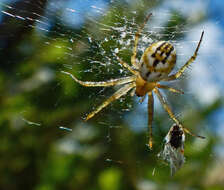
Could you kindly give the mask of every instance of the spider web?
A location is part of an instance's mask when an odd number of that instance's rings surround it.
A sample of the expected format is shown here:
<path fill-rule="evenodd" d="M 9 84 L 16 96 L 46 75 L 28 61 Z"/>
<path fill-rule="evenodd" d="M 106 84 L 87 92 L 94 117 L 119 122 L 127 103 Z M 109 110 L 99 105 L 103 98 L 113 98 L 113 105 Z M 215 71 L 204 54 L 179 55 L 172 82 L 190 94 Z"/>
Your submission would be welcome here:
<path fill-rule="evenodd" d="M 57 59 L 65 63 L 58 66 L 52 70 L 43 70 L 48 77 L 45 82 L 51 79 L 52 76 L 48 73 L 56 73 L 62 70 L 75 71 L 82 80 L 106 80 L 116 77 L 130 75 L 118 62 L 114 54 L 119 53 L 122 59 L 130 63 L 130 57 L 132 53 L 133 43 L 135 34 L 145 17 L 150 12 L 154 13 L 152 17 L 142 33 L 139 42 L 138 59 L 143 52 L 145 48 L 154 41 L 163 40 L 168 40 L 172 42 L 177 49 L 184 48 L 182 44 L 177 38 L 181 39 L 188 31 L 187 22 L 181 22 L 177 25 L 172 25 L 172 21 L 174 24 L 179 18 L 177 14 L 169 9 L 165 9 L 157 5 L 152 5 L 151 7 L 143 9 L 145 5 L 142 1 L 138 6 L 145 12 L 140 14 L 135 10 L 130 11 L 128 15 L 125 15 L 124 12 L 119 12 L 119 6 L 122 5 L 128 9 L 137 2 L 129 2 L 87 1 L 73 3 L 70 1 L 65 2 L 52 0 L 44 4 L 44 1 L 36 1 L 35 5 L 38 12 L 23 8 L 19 4 L 6 2 L 1 4 L 2 8 L 2 17 L 7 17 L 10 19 L 18 20 L 22 24 L 28 21 L 34 21 L 24 26 L 35 30 L 35 35 L 43 42 L 43 46 L 50 47 L 57 49 L 63 49 L 62 54 L 58 55 Z M 89 91 L 89 99 L 95 99 L 97 103 L 101 100 L 109 95 L 112 90 L 104 89 L 98 90 L 96 94 Z M 178 53 L 178 62 L 182 60 L 187 55 Z M 129 104 L 122 110 L 130 110 L 133 104 Z M 30 6 L 31 1 L 23 1 L 24 5 Z M 60 96 L 55 105 L 56 107 L 60 100 Z M 188 41 L 187 43 L 195 43 L 195 41 Z M 82 54 L 87 54 L 88 56 L 83 57 Z M 93 104 L 93 108 L 98 104 Z M 123 114 L 122 111 L 117 114 Z M 31 87 L 27 84 L 27 88 Z M 121 98 L 120 103 L 124 99 Z"/>
<path fill-rule="evenodd" d="M 1 3 L 2 21 L 6 17 L 12 20 L 17 20 L 22 25 L 30 20 L 30 24 L 25 24 L 24 27 L 35 31 L 34 34 L 41 44 L 41 48 L 45 47 L 57 51 L 56 57 L 53 61 L 59 61 L 55 66 L 45 67 L 45 66 L 38 71 L 33 71 L 37 76 L 36 80 L 39 80 L 39 86 L 50 81 L 63 70 L 75 73 L 78 78 L 82 80 L 100 81 L 123 76 L 128 76 L 131 74 L 121 66 L 114 54 L 118 53 L 123 60 L 129 63 L 132 52 L 134 37 L 136 32 L 143 22 L 146 15 L 152 11 L 153 15 L 140 36 L 138 51 L 138 60 L 149 44 L 159 40 L 169 40 L 176 48 L 178 52 L 178 58 L 177 63 L 181 65 L 186 61 L 186 57 L 190 57 L 193 51 L 184 52 L 185 43 L 195 46 L 198 39 L 184 41 L 184 36 L 189 32 L 190 22 L 184 15 L 183 18 L 177 10 L 173 11 L 174 7 L 165 8 L 163 3 L 157 4 L 156 1 L 150 4 L 143 1 L 138 2 L 134 1 L 92 1 L 88 0 L 72 2 L 73 1 L 56 1 L 52 0 L 47 2 L 38 0 L 34 5 L 36 8 L 34 11 L 24 8 L 15 3 L 5 2 Z M 117 113 L 120 117 L 124 117 L 124 112 L 132 110 L 134 113 L 128 113 L 126 117 L 133 130 L 138 131 L 144 130 L 147 134 L 147 120 L 145 119 L 147 115 L 147 103 L 138 104 L 138 100 L 125 102 L 125 98 L 121 98 L 118 102 L 119 106 L 111 106 L 108 108 Z M 88 95 L 86 101 L 94 100 L 87 112 L 92 110 L 111 94 L 116 89 L 112 88 L 97 88 L 97 90 L 90 88 L 84 92 Z M 99 124 L 109 128 L 106 140 L 109 144 L 112 139 L 110 136 L 111 130 L 120 130 L 119 123 L 100 120 Z M 32 121 L 21 114 L 22 120 L 29 125 L 34 125 L 41 126 L 44 125 L 36 120 Z M 177 108 L 176 113 L 180 113 L 182 98 L 179 103 L 168 95 L 168 97 Z M 71 132 L 70 126 L 58 124 L 57 128 Z M 24 90 L 34 88 L 32 82 L 26 82 L 23 87 Z M 62 102 L 63 97 L 59 96 L 56 100 L 54 105 L 56 109 Z M 160 114 L 161 107 L 156 100 L 156 111 L 155 115 Z M 65 92 L 69 94 L 73 93 L 72 86 L 74 82 L 70 80 L 70 88 Z M 30 6 L 31 1 L 23 1 L 25 5 Z M 51 88 L 55 89 L 62 84 L 58 83 Z M 20 51 L 22 52 L 28 50 L 24 47 Z M 183 80 L 181 87 L 187 84 Z M 119 11 L 121 5 L 123 7 L 122 11 Z M 132 109 L 133 105 L 136 105 L 136 109 Z M 29 59 L 28 55 L 23 59 Z M 129 10 L 127 15 L 125 9 Z M 139 10 L 135 9 L 136 4 Z M 134 119 L 129 119 L 135 115 Z M 111 114 L 106 112 L 105 115 Z M 28 110 L 21 110 L 25 112 Z M 112 159 L 106 158 L 110 161 Z"/>

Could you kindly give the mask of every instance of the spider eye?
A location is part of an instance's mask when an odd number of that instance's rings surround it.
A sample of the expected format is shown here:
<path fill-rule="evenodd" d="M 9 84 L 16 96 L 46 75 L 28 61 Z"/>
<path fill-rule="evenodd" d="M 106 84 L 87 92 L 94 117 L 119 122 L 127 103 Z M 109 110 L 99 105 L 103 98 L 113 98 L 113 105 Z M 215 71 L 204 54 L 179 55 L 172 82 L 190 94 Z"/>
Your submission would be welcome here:
<path fill-rule="evenodd" d="M 147 48 L 144 53 L 141 59 L 140 73 L 143 79 L 149 81 L 149 82 L 156 81 L 157 81 L 165 77 L 170 73 L 174 66 L 176 62 L 176 52 L 172 44 L 169 43 L 164 41 L 160 41 L 155 43 L 154 43 Z"/>

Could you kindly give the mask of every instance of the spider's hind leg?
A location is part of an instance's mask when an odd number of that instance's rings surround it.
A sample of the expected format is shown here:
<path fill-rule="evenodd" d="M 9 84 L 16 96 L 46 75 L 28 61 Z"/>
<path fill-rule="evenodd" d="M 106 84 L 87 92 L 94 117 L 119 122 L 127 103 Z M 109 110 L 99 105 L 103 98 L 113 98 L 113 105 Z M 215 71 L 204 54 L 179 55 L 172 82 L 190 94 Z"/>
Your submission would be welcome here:
<path fill-rule="evenodd" d="M 131 58 L 131 62 L 133 66 L 137 69 L 138 69 L 138 64 L 136 62 L 137 48 L 140 34 L 142 31 L 145 25 L 148 21 L 149 19 L 152 15 L 152 13 L 150 13 L 150 15 L 149 13 L 145 19 L 144 23 L 143 24 L 138 30 L 135 35 L 134 46 L 133 50 L 133 54 Z"/>
<path fill-rule="evenodd" d="M 125 62 L 121 60 L 117 54 L 115 54 L 115 55 L 120 63 L 123 67 L 128 69 L 129 71 L 135 75 L 136 75 L 139 73 L 135 70 Z"/>
<path fill-rule="evenodd" d="M 167 81 L 174 80 L 180 77 L 188 66 L 196 59 L 198 52 L 199 49 L 203 38 L 204 32 L 205 31 L 202 31 L 199 42 L 198 43 L 197 48 L 196 48 L 194 53 L 192 57 L 191 55 L 191 58 L 180 68 L 178 72 L 174 74 L 169 76 L 169 77 L 163 80 Z"/>

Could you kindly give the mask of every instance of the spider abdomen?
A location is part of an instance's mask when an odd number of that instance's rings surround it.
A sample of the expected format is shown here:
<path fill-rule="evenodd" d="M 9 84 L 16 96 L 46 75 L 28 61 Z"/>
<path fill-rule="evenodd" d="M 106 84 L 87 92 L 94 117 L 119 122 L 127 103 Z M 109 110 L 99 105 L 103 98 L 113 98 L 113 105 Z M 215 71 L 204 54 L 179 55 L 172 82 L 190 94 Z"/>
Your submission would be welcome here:
<path fill-rule="evenodd" d="M 154 43 L 147 48 L 143 54 L 141 59 L 140 70 L 140 74 L 143 79 L 150 82 L 161 80 L 163 78 L 167 77 L 173 68 L 176 62 L 176 52 L 173 46 L 173 45 L 168 42 L 163 41 L 159 41 L 159 42 Z"/>

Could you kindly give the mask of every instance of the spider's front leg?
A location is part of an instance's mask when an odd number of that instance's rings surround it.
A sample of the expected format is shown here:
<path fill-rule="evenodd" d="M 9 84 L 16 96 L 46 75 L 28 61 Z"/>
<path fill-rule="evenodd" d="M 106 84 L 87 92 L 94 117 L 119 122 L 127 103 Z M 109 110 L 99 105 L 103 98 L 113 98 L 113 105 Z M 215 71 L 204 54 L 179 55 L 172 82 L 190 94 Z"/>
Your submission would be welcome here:
<path fill-rule="evenodd" d="M 180 123 L 176 118 L 174 114 L 169 106 L 160 92 L 157 88 L 154 88 L 153 90 L 156 94 L 160 102 L 165 110 L 166 110 L 169 115 L 178 126 L 181 125 Z"/>
<path fill-rule="evenodd" d="M 87 116 L 85 120 L 86 121 L 93 117 L 96 114 L 108 105 L 113 101 L 120 98 L 122 96 L 126 94 L 137 85 L 135 84 L 136 76 L 134 75 L 132 76 L 115 79 L 114 79 L 107 81 L 96 82 L 86 81 L 82 81 L 76 78 L 75 76 L 68 72 L 62 71 L 61 72 L 68 75 L 72 78 L 72 79 L 78 83 L 83 86 L 90 87 L 104 87 L 120 85 L 126 84 L 118 90 L 110 97 L 93 111 L 89 114 Z"/>
<path fill-rule="evenodd" d="M 83 86 L 90 87 L 106 87 L 111 86 L 120 85 L 132 82 L 134 81 L 136 77 L 134 76 L 125 77 L 116 79 L 112 79 L 107 81 L 101 81 L 97 82 L 87 81 L 82 81 L 76 78 L 75 76 L 68 72 L 62 71 L 61 72 L 68 75 L 76 82 Z"/>
<path fill-rule="evenodd" d="M 177 119 L 169 106 L 160 92 L 157 88 L 154 88 L 153 90 L 156 94 L 163 107 L 167 112 L 173 121 L 179 126 L 187 133 L 193 136 L 204 139 L 205 137 L 191 133 L 189 130 L 182 126 L 182 125 Z"/>
<path fill-rule="evenodd" d="M 110 97 L 99 106 L 93 111 L 89 114 L 87 116 L 85 120 L 86 121 L 93 117 L 93 116 L 99 112 L 104 108 L 109 105 L 109 104 L 115 100 L 119 99 L 120 97 L 125 95 L 126 94 L 133 88 L 136 86 L 135 83 L 129 83 L 122 87 L 118 90 Z"/>
<path fill-rule="evenodd" d="M 149 136 L 149 146 L 151 150 L 152 148 L 153 141 L 152 136 L 153 136 L 152 133 L 152 126 L 154 111 L 154 99 L 152 91 L 148 93 L 148 120 Z"/>

